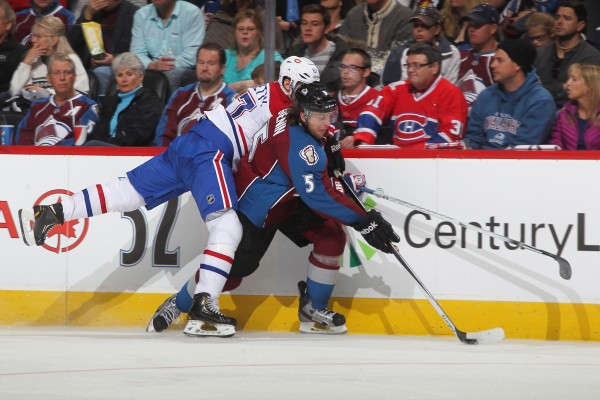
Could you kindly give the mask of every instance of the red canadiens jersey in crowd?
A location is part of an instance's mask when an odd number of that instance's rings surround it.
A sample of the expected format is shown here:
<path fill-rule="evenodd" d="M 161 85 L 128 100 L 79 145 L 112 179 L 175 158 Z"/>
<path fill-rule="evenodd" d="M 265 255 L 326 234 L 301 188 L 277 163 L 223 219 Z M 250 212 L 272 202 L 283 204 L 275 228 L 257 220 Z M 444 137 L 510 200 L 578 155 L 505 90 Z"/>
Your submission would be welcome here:
<path fill-rule="evenodd" d="M 17 133 L 17 145 L 38 145 L 42 146 L 59 145 L 75 145 L 74 129 L 76 125 L 86 126 L 88 136 L 98 121 L 98 106 L 94 101 L 83 95 L 77 95 L 57 106 L 54 94 L 48 98 L 34 102 L 26 115 L 19 125 Z"/>
<path fill-rule="evenodd" d="M 483 90 L 494 83 L 490 68 L 491 61 L 496 51 L 485 53 L 477 53 L 472 49 L 460 50 L 461 62 L 459 72 L 459 79 L 456 85 L 464 94 L 470 108 L 478 96 Z"/>
<path fill-rule="evenodd" d="M 443 143 L 456 141 L 461 139 L 463 135 L 467 116 L 467 104 L 461 91 L 454 85 L 446 79 L 440 76 L 423 92 L 416 92 L 412 90 L 408 81 L 397 82 L 386 86 L 378 97 L 370 102 L 358 119 L 358 126 L 354 134 L 355 139 L 370 144 L 374 143 L 383 123 L 389 121 L 393 134 L 393 140 L 396 145 L 403 147 L 416 147 L 423 148 L 426 143 Z"/>
<path fill-rule="evenodd" d="M 370 101 L 376 98 L 380 93 L 380 91 L 365 85 L 365 88 L 356 96 L 351 98 L 342 95 L 342 90 L 338 94 L 338 104 L 340 117 L 344 126 L 344 131 L 350 131 L 345 133 L 352 133 L 356 127 L 359 115 Z"/>
<path fill-rule="evenodd" d="M 199 83 L 194 83 L 178 89 L 171 97 L 165 108 L 157 126 L 154 141 L 154 146 L 168 146 L 177 136 L 187 133 L 196 122 L 203 116 L 206 111 L 213 110 L 219 105 L 227 107 L 238 94 L 224 83 L 212 95 L 202 98 L 199 89 Z"/>
<path fill-rule="evenodd" d="M 259 136 L 254 154 L 244 157 L 235 176 L 235 183 L 238 196 L 239 209 L 258 227 L 269 226 L 285 220 L 296 208 L 301 200 L 310 208 L 325 218 L 332 218 L 346 225 L 355 224 L 364 219 L 364 211 L 360 208 L 348 197 L 335 189 L 327 173 L 327 157 L 322 146 L 322 142 L 314 138 L 299 125 L 289 127 L 287 117 L 287 110 L 283 109 L 269 121 L 266 135 Z"/>

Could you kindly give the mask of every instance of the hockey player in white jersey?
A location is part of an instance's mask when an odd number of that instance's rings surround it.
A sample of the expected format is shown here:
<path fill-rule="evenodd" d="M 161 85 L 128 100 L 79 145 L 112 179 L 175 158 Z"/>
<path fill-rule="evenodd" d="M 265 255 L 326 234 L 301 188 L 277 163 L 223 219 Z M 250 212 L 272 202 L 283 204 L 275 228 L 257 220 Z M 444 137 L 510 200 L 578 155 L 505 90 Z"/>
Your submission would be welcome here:
<path fill-rule="evenodd" d="M 232 336 L 235 332 L 236 320 L 221 314 L 218 299 L 231 268 L 235 251 L 242 237 L 242 228 L 235 211 L 237 207 L 237 199 L 233 178 L 233 173 L 241 157 L 249 151 L 257 135 L 272 116 L 290 105 L 293 92 L 300 84 L 318 81 L 319 71 L 309 59 L 291 56 L 281 65 L 279 81 L 251 89 L 226 109 L 221 106 L 207 113 L 187 134 L 177 137 L 165 151 L 127 173 L 126 179 L 91 186 L 52 205 L 36 205 L 31 209 L 19 210 L 20 226 L 26 245 L 42 245 L 50 229 L 64 222 L 111 212 L 128 212 L 144 206 L 151 209 L 190 190 L 209 231 L 208 245 L 201 256 L 200 279 L 191 303 L 177 306 L 173 295 L 161 305 L 147 327 L 149 332 L 163 330 L 179 316 L 182 310 L 188 312 L 188 324 L 183 332 L 192 335 Z M 205 323 L 212 326 L 207 329 L 201 328 Z"/>

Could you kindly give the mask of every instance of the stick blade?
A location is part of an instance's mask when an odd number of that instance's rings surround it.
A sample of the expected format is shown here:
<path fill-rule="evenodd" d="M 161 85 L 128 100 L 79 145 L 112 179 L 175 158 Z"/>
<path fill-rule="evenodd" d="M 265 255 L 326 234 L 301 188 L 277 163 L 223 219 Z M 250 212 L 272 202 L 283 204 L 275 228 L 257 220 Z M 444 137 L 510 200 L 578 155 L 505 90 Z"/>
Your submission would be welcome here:
<path fill-rule="evenodd" d="M 567 260 L 559 256 L 556 256 L 556 260 L 559 264 L 559 273 L 562 278 L 566 280 L 570 279 L 572 275 L 572 272 L 570 264 Z"/>
<path fill-rule="evenodd" d="M 487 344 L 496 342 L 501 341 L 505 338 L 505 334 L 502 328 L 493 328 L 493 329 L 477 332 L 464 332 L 458 331 L 457 334 L 458 337 L 462 343 L 471 345 L 476 344 Z"/>

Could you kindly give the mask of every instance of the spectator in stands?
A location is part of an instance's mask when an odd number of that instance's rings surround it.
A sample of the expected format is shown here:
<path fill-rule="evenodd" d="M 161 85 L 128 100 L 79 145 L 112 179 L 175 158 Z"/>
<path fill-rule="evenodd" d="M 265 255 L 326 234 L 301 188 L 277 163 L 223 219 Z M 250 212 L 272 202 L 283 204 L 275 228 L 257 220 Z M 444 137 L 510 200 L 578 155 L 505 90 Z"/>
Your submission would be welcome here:
<path fill-rule="evenodd" d="M 126 0 L 89 0 L 77 22 L 67 34 L 69 41 L 87 69 L 91 69 L 98 79 L 98 95 L 104 95 L 112 74 L 112 62 L 116 55 L 129 51 L 131 40 L 131 28 L 133 24 L 134 15 L 138 8 Z M 105 52 L 102 58 L 93 58 L 88 49 L 81 25 L 87 22 L 95 22 L 101 25 L 104 48 Z"/>
<path fill-rule="evenodd" d="M 134 53 L 126 52 L 114 58 L 112 65 L 118 90 L 115 94 L 104 97 L 98 123 L 92 134 L 87 136 L 90 141 L 85 145 L 140 146 L 150 146 L 154 137 L 154 130 L 158 122 L 162 108 L 162 102 L 153 90 L 142 87 L 145 69 L 138 57 Z"/>
<path fill-rule="evenodd" d="M 536 48 L 540 47 L 549 43 L 553 42 L 554 18 L 549 14 L 541 12 L 534 12 L 528 19 L 525 25 L 527 32 L 527 37 Z"/>
<path fill-rule="evenodd" d="M 227 58 L 224 74 L 224 81 L 233 89 L 241 94 L 247 91 L 247 89 L 255 85 L 251 77 L 252 71 L 259 65 L 264 63 L 263 30 L 262 22 L 258 14 L 254 10 L 247 9 L 237 14 L 234 21 L 236 44 L 233 50 L 225 49 Z M 275 52 L 274 59 L 281 62 L 283 59 L 279 53 Z"/>
<path fill-rule="evenodd" d="M 557 107 L 561 107 L 567 97 L 563 86 L 568 77 L 568 69 L 573 63 L 600 65 L 600 52 L 581 37 L 586 27 L 587 11 L 583 3 L 578 0 L 565 0 L 558 9 L 555 15 L 555 41 L 537 49 L 538 57 L 535 65 L 543 85 L 554 97 Z"/>
<path fill-rule="evenodd" d="M 329 14 L 325 8 L 317 3 L 303 7 L 301 14 L 301 35 L 290 49 L 289 54 L 310 59 L 315 65 L 319 71 L 320 75 L 320 82 L 324 84 L 329 90 L 334 91 L 339 90 L 340 78 L 340 71 L 339 66 L 344 52 L 352 47 L 347 41 L 336 35 L 332 35 L 326 36 L 325 32 L 330 23 Z"/>
<path fill-rule="evenodd" d="M 205 26 L 203 14 L 198 7 L 186 1 L 180 0 L 152 0 L 152 4 L 142 7 L 135 13 L 130 50 L 140 58 L 146 69 L 159 71 L 165 74 L 169 81 L 170 94 L 179 87 L 181 82 L 194 77 L 195 57 L 199 46 L 203 43 L 205 34 Z"/>
<path fill-rule="evenodd" d="M 49 76 L 46 64 L 47 57 L 57 53 L 63 54 L 71 58 L 75 66 L 74 89 L 86 95 L 89 90 L 89 82 L 87 74 L 80 60 L 71 47 L 65 35 L 65 26 L 59 18 L 52 16 L 47 16 L 37 20 L 32 28 L 31 35 L 32 47 L 28 51 L 11 78 L 10 91 L 12 96 L 20 95 L 31 100 L 42 98 L 54 93 L 54 89 L 47 77 Z"/>
<path fill-rule="evenodd" d="M 263 85 L 267 83 L 265 79 L 265 71 L 264 64 L 262 64 L 258 66 L 252 71 L 251 77 L 254 82 L 254 87 L 258 86 Z M 275 62 L 274 75 L 275 77 L 279 76 L 281 62 L 277 61 Z"/>
<path fill-rule="evenodd" d="M 492 61 L 491 68 L 495 84 L 486 89 L 481 93 L 472 107 L 464 140 L 467 147 L 477 149 L 504 149 L 519 145 L 535 145 L 544 143 L 553 124 L 556 112 L 552 97 L 548 91 L 542 87 L 533 66 L 536 56 L 535 47 L 528 41 L 521 39 L 508 39 L 500 43 Z"/>
<path fill-rule="evenodd" d="M 17 131 L 16 144 L 23 145 L 50 146 L 55 145 L 74 145 L 78 139 L 75 134 L 77 126 L 84 126 L 88 136 L 92 133 L 98 118 L 98 112 L 97 105 L 94 101 L 79 93 L 75 90 L 76 66 L 71 56 L 60 53 L 56 53 L 49 57 L 47 69 L 48 73 L 48 80 L 52 86 L 54 94 L 47 98 L 35 101 L 24 118 L 19 125 Z"/>
<path fill-rule="evenodd" d="M 407 53 L 407 63 L 408 79 L 384 87 L 379 97 L 367 106 L 358 119 L 357 129 L 354 133 L 354 145 L 363 142 L 369 144 L 375 143 L 383 121 L 389 121 L 393 134 L 393 142 L 402 148 L 415 149 L 424 149 L 427 143 L 444 143 L 457 141 L 462 138 L 467 115 L 467 106 L 464 96 L 457 87 L 441 76 L 441 53 L 438 48 L 423 42 L 417 42 L 410 47 Z"/>
<path fill-rule="evenodd" d="M 263 27 L 266 21 L 265 9 L 254 0 L 222 0 L 221 9 L 212 18 L 207 28 L 206 37 L 205 42 L 216 43 L 220 45 L 225 49 L 234 49 L 235 45 L 234 18 L 240 12 L 246 10 L 253 10 L 258 14 Z M 275 24 L 275 47 L 280 53 L 284 53 L 286 49 L 282 33 L 279 24 Z"/>
<path fill-rule="evenodd" d="M 505 36 L 505 37 L 514 38 L 520 37 L 527 32 L 526 24 L 530 17 L 537 12 L 551 15 L 555 12 L 562 0 L 511 0 L 506 7 L 502 16 L 502 30 Z"/>
<path fill-rule="evenodd" d="M 384 85 L 394 82 L 407 79 L 407 72 L 404 66 L 406 63 L 406 54 L 410 45 L 416 42 L 430 42 L 439 48 L 442 54 L 442 76 L 454 84 L 457 82 L 460 63 L 461 59 L 459 50 L 453 45 L 443 36 L 441 26 L 441 16 L 439 11 L 434 7 L 429 6 L 417 10 L 411 19 L 412 25 L 412 39 L 406 42 L 406 44 L 398 47 L 392 51 L 388 57 L 383 73 L 382 80 Z"/>
<path fill-rule="evenodd" d="M 367 79 L 371 72 L 371 60 L 369 54 L 364 50 L 360 48 L 352 48 L 345 52 L 340 65 L 341 81 L 341 90 L 337 93 L 339 112 L 339 119 L 341 122 L 339 139 L 343 148 L 350 148 L 354 147 L 354 140 L 353 135 L 356 128 L 359 115 L 365 108 L 367 104 L 378 97 L 381 92 L 367 85 Z"/>
<path fill-rule="evenodd" d="M 569 101 L 564 103 L 555 122 L 549 143 L 557 145 L 566 150 L 600 150 L 600 67 L 595 65 L 576 64 L 571 65 L 565 87 Z"/>
<path fill-rule="evenodd" d="M 14 72 L 25 55 L 27 51 L 26 47 L 17 42 L 14 38 L 12 33 L 15 23 L 15 14 L 10 5 L 4 0 L 0 0 L 0 71 L 3 71 L 0 75 L 0 104 L 10 96 L 9 89 L 10 80 Z"/>
<path fill-rule="evenodd" d="M 468 25 L 467 32 L 470 45 L 460 50 L 461 56 L 461 61 L 457 85 L 464 94 L 470 108 L 476 99 L 479 93 L 489 86 L 493 84 L 493 80 L 490 69 L 490 64 L 496 50 L 498 43 L 497 37 L 499 18 L 498 12 L 492 7 L 487 4 L 481 4 L 473 9 L 467 16 L 462 19 Z"/>
<path fill-rule="evenodd" d="M 31 39 L 31 35 L 34 24 L 39 19 L 46 16 L 53 16 L 59 19 L 65 26 L 65 33 L 74 24 L 76 19 L 74 14 L 69 10 L 65 8 L 56 0 L 32 0 L 31 7 L 20 11 L 16 13 L 15 39 L 19 41 L 24 45 L 28 45 Z"/>
<path fill-rule="evenodd" d="M 441 11 L 442 23 L 443 32 L 446 38 L 458 46 L 464 43 L 468 39 L 466 38 L 467 24 L 464 17 L 470 14 L 473 9 L 483 1 L 480 0 L 449 0 L 445 1 Z"/>
<path fill-rule="evenodd" d="M 196 67 L 197 82 L 178 89 L 169 100 L 156 127 L 154 146 L 167 146 L 178 136 L 187 133 L 198 120 L 203 116 L 204 112 L 214 109 L 219 105 L 227 107 L 238 94 L 223 82 L 223 77 L 226 60 L 225 50 L 219 45 L 212 43 L 205 43 L 199 48 Z"/>
<path fill-rule="evenodd" d="M 329 14 L 330 22 L 326 29 L 325 33 L 328 35 L 331 34 L 338 34 L 341 28 L 342 22 L 343 24 L 344 15 L 342 14 L 343 10 L 343 0 L 321 0 L 320 3 L 326 9 Z"/>
<path fill-rule="evenodd" d="M 413 15 L 412 11 L 395 0 L 366 0 L 365 2 L 356 6 L 349 10 L 340 29 L 340 35 L 356 40 L 365 42 L 369 50 L 372 62 L 372 72 L 381 75 L 390 50 L 398 46 L 411 37 L 409 20 Z"/>

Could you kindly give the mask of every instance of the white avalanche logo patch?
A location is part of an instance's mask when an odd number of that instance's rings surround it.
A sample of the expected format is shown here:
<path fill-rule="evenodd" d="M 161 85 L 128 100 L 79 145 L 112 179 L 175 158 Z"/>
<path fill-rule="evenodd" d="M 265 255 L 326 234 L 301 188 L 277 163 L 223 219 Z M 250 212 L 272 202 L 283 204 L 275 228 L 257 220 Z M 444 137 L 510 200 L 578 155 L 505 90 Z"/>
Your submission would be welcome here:
<path fill-rule="evenodd" d="M 306 161 L 308 165 L 314 165 L 318 162 L 319 158 L 317 153 L 313 145 L 311 145 L 304 147 L 299 153 L 302 159 Z"/>

